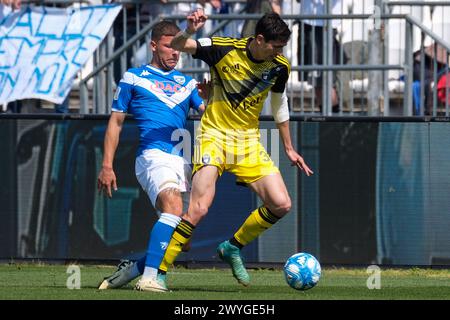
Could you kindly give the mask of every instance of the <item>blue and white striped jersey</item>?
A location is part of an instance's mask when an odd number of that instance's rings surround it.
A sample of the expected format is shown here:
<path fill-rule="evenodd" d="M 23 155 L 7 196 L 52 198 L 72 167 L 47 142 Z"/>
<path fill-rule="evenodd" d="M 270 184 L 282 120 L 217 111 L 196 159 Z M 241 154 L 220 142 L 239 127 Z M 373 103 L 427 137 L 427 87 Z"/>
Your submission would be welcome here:
<path fill-rule="evenodd" d="M 179 154 L 172 148 L 180 142 L 171 140 L 173 130 L 185 128 L 188 112 L 191 107 L 197 110 L 203 102 L 199 96 L 196 86 L 196 80 L 176 70 L 166 72 L 149 65 L 144 65 L 138 68 L 132 68 L 125 72 L 120 82 L 115 94 L 112 107 L 112 112 L 123 112 L 133 114 L 140 132 L 140 143 L 138 151 L 138 155 L 142 154 L 143 150 L 150 149 L 159 149 L 165 152 Z"/>

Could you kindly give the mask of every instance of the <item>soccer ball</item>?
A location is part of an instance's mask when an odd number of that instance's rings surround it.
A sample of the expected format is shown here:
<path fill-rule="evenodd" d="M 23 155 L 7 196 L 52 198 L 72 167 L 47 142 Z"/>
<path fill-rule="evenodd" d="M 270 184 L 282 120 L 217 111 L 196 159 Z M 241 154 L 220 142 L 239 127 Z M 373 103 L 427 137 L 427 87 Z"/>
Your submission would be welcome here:
<path fill-rule="evenodd" d="M 285 279 L 289 286 L 297 290 L 307 290 L 314 287 L 318 282 L 320 278 L 321 274 L 321 267 L 319 262 L 313 255 L 306 253 L 301 252 L 293 255 L 287 260 L 284 266 L 284 271 Z"/>

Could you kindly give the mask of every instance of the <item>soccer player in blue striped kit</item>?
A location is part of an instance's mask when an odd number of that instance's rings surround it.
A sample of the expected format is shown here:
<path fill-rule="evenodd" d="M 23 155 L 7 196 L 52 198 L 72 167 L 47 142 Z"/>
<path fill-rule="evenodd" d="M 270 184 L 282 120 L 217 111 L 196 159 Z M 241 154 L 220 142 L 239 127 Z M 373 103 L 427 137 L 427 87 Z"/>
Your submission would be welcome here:
<path fill-rule="evenodd" d="M 167 246 L 175 229 L 181 220 L 183 209 L 183 199 L 189 199 L 191 167 L 175 147 L 179 141 L 171 141 L 174 130 L 184 130 L 190 107 L 202 113 L 205 107 L 199 93 L 196 81 L 174 69 L 180 57 L 180 52 L 170 47 L 171 39 L 181 30 L 173 22 L 161 21 L 152 28 L 151 47 L 153 55 L 151 62 L 138 68 L 129 69 L 124 75 L 117 88 L 107 129 L 105 134 L 103 163 L 98 178 L 98 190 L 104 192 L 106 196 L 113 197 L 112 189 L 117 190 L 116 178 L 113 168 L 113 158 L 119 142 L 120 132 L 127 113 L 133 114 L 140 132 L 140 142 L 135 165 L 136 176 L 139 182 L 148 195 L 154 207 L 161 213 L 159 219 L 153 227 L 151 232 L 146 256 L 135 262 L 125 261 L 120 264 L 116 272 L 102 281 L 98 289 L 111 289 L 121 287 L 142 274 L 135 288 L 142 291 L 150 291 L 163 292 L 168 290 L 165 284 L 165 272 L 159 269 Z"/>

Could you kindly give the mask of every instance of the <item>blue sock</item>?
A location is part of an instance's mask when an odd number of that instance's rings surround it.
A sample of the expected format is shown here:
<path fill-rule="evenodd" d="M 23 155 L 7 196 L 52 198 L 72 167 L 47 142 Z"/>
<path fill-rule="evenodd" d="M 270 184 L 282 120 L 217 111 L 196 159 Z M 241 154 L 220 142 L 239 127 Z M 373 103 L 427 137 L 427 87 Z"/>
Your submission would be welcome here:
<path fill-rule="evenodd" d="M 165 252 L 170 241 L 173 233 L 178 224 L 181 220 L 181 218 L 175 215 L 168 213 L 162 213 L 159 219 L 153 227 L 151 232 L 145 260 L 145 267 L 149 267 L 151 268 L 158 269 L 163 259 Z M 138 268 L 139 264 L 141 258 L 138 262 Z M 138 269 L 141 271 L 141 268 Z"/>
<path fill-rule="evenodd" d="M 145 254 L 143 257 L 136 261 L 137 267 L 139 271 L 140 274 L 143 274 L 145 266 L 146 258 Z"/>

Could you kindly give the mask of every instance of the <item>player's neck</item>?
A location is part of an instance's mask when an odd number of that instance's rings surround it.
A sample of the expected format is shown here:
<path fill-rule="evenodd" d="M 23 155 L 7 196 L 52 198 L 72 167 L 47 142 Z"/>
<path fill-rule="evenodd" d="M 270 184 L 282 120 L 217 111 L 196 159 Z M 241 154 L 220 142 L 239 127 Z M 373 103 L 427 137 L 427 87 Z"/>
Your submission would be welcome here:
<path fill-rule="evenodd" d="M 172 70 L 173 69 L 170 69 L 166 68 L 156 61 L 153 61 L 153 60 L 148 64 L 151 66 L 155 68 L 164 72 L 168 72 Z"/>
<path fill-rule="evenodd" d="M 255 38 L 251 38 L 248 47 L 248 51 L 250 55 L 250 59 L 254 61 L 255 62 L 263 62 L 264 60 L 260 57 L 258 56 L 257 47 L 256 49 L 257 44 Z"/>

